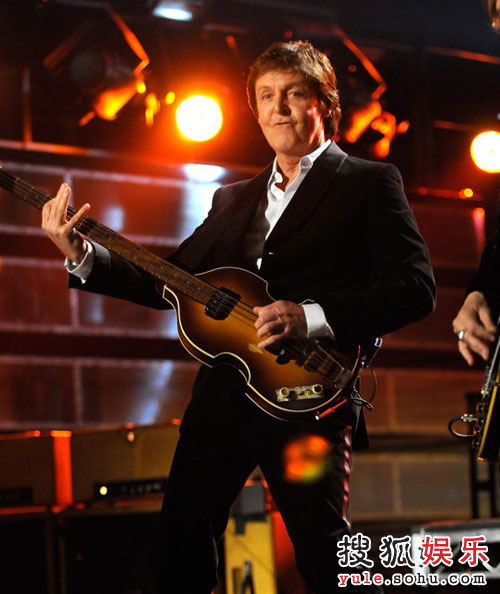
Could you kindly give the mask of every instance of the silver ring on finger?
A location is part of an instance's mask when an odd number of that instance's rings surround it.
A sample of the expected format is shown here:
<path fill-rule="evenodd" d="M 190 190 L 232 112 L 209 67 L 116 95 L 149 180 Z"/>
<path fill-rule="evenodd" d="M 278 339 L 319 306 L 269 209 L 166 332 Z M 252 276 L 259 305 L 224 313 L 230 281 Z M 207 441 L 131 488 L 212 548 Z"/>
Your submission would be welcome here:
<path fill-rule="evenodd" d="M 459 342 L 464 342 L 465 340 L 465 336 L 466 330 L 462 329 L 457 332 L 456 335 Z"/>

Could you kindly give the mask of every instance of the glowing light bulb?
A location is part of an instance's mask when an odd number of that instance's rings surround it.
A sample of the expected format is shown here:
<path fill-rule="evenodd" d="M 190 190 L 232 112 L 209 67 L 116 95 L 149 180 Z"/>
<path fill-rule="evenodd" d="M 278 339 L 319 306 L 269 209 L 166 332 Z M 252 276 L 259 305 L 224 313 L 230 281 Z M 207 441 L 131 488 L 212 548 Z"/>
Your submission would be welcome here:
<path fill-rule="evenodd" d="M 500 172 L 500 133 L 493 131 L 488 131 L 480 134 L 475 137 L 471 144 L 470 151 L 472 159 L 477 167 L 482 170 L 491 173 L 496 173 Z"/>
<path fill-rule="evenodd" d="M 176 119 L 179 130 L 186 137 L 195 141 L 205 141 L 215 136 L 221 130 L 223 119 L 221 109 L 214 99 L 204 96 L 193 96 L 183 101 L 179 106 L 176 112 Z"/>

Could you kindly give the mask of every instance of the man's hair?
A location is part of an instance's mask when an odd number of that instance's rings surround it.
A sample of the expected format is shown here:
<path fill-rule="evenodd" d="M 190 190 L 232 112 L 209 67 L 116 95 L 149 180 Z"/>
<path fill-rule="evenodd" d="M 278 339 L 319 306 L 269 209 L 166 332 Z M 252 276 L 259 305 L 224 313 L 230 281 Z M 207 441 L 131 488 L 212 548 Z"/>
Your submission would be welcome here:
<path fill-rule="evenodd" d="M 488 8 L 492 23 L 495 28 L 500 30 L 500 13 L 496 6 L 496 0 L 488 0 Z"/>
<path fill-rule="evenodd" d="M 256 99 L 255 86 L 257 79 L 268 72 L 281 71 L 292 71 L 303 75 L 308 86 L 318 99 L 320 111 L 323 117 L 323 124 L 326 137 L 329 138 L 336 134 L 341 114 L 341 110 L 339 102 L 339 96 L 336 85 L 336 77 L 332 66 L 327 56 L 315 48 L 307 41 L 295 41 L 291 42 L 278 42 L 274 43 L 258 57 L 251 67 L 247 80 L 247 93 L 249 104 L 255 116 L 258 117 L 257 103 Z"/>

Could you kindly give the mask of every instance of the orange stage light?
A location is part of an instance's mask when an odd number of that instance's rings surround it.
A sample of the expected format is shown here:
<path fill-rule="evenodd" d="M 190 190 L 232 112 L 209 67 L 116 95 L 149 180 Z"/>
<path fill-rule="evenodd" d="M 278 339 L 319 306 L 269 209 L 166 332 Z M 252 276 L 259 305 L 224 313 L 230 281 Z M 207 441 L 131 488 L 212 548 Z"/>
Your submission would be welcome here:
<path fill-rule="evenodd" d="M 149 93 L 145 98 L 145 118 L 147 126 L 152 126 L 154 122 L 154 116 L 159 112 L 160 108 L 160 103 L 155 94 L 156 93 Z"/>
<path fill-rule="evenodd" d="M 164 100 L 166 105 L 170 105 L 174 103 L 175 99 L 175 92 L 171 91 L 169 91 L 166 95 Z"/>
<path fill-rule="evenodd" d="M 407 120 L 403 121 L 398 124 L 394 115 L 384 110 L 379 117 L 375 118 L 371 124 L 371 128 L 384 136 L 374 144 L 373 150 L 374 156 L 379 159 L 383 159 L 389 154 L 391 143 L 396 135 L 404 133 L 409 129 L 409 123 Z"/>
<path fill-rule="evenodd" d="M 352 143 L 356 142 L 366 131 L 373 121 L 382 114 L 382 109 L 381 104 L 377 101 L 372 101 L 361 107 L 356 109 L 352 115 L 352 121 L 350 126 L 344 133 L 344 137 L 347 142 Z"/>
<path fill-rule="evenodd" d="M 232 35 L 227 35 L 225 38 L 228 48 L 233 51 L 236 51 L 237 47 L 237 43 L 235 37 Z"/>
<path fill-rule="evenodd" d="M 471 143 L 470 151 L 473 161 L 478 168 L 489 173 L 496 173 L 500 172 L 500 133 L 493 131 L 487 131 L 477 135 Z"/>
<path fill-rule="evenodd" d="M 220 131 L 223 122 L 223 118 L 221 109 L 215 100 L 209 97 L 199 95 L 190 97 L 182 102 L 177 109 L 176 114 L 176 119 L 179 130 L 186 138 L 196 141 L 205 141 L 211 139 Z"/>
<path fill-rule="evenodd" d="M 286 447 L 283 454 L 284 460 L 284 479 L 292 482 L 307 483 L 316 481 L 321 479 L 327 469 L 329 463 L 329 459 L 328 455 L 331 448 L 331 443 L 323 437 L 318 435 L 306 435 L 295 440 L 289 443 Z"/>
<path fill-rule="evenodd" d="M 143 81 L 138 81 L 135 75 L 126 82 L 119 86 L 102 91 L 96 98 L 93 105 L 95 113 L 101 118 L 105 120 L 115 120 L 119 111 L 123 108 L 123 106 L 131 100 L 137 92 L 138 85 Z"/>
<path fill-rule="evenodd" d="M 463 189 L 459 191 L 459 196 L 460 198 L 469 199 L 474 197 L 474 191 L 470 188 L 463 188 Z"/>

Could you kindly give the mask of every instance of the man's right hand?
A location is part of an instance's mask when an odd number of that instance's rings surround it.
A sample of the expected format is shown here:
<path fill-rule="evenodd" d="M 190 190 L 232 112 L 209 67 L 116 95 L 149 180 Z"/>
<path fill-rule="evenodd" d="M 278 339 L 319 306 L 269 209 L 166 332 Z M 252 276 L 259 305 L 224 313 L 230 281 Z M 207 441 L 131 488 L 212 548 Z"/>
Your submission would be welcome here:
<path fill-rule="evenodd" d="M 480 355 L 484 360 L 488 360 L 490 345 L 496 335 L 497 329 L 491 318 L 491 314 L 490 309 L 483 294 L 477 290 L 469 294 L 453 322 L 453 329 L 459 338 L 458 345 L 459 351 L 468 364 L 472 365 L 474 361 L 474 353 Z"/>
<path fill-rule="evenodd" d="M 48 236 L 59 249 L 65 257 L 75 264 L 79 264 L 85 255 L 86 251 L 84 239 L 76 229 L 90 208 L 88 203 L 82 206 L 78 212 L 70 219 L 66 220 L 68 204 L 71 193 L 71 189 L 67 184 L 63 183 L 60 187 L 56 196 L 45 204 L 42 210 L 42 222 L 41 226 Z"/>

